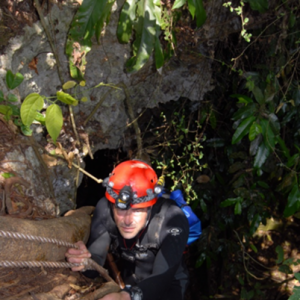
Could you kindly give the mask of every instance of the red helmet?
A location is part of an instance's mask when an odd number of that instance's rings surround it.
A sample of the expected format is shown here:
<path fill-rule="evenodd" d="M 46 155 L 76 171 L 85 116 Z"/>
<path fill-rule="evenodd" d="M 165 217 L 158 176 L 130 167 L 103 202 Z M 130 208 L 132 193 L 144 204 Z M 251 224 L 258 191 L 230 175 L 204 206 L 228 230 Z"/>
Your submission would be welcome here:
<path fill-rule="evenodd" d="M 128 160 L 117 165 L 112 172 L 109 177 L 104 180 L 104 186 L 106 186 L 106 191 L 105 196 L 110 202 L 115 203 L 118 208 L 123 209 L 128 209 L 129 207 L 136 208 L 142 208 L 151 206 L 155 204 L 157 200 L 157 196 L 161 191 L 156 185 L 158 180 L 155 171 L 145 162 L 137 160 Z"/>

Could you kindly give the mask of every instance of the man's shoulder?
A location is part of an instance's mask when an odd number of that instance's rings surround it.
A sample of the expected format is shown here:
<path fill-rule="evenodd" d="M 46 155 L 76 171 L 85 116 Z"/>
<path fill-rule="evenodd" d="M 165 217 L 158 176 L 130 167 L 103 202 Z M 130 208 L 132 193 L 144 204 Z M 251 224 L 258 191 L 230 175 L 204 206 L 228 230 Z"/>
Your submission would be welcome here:
<path fill-rule="evenodd" d="M 171 199 L 166 197 L 160 197 L 157 202 L 154 206 L 154 215 L 159 215 L 165 219 L 183 219 L 181 218 L 186 219 L 186 217 L 184 213 L 174 200 Z"/>

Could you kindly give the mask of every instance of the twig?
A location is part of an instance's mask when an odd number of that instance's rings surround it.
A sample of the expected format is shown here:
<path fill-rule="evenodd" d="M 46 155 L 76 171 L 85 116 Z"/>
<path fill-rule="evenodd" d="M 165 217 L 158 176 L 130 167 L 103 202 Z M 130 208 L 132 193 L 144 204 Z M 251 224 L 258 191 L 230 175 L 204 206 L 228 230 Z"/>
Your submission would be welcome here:
<path fill-rule="evenodd" d="M 40 5 L 39 0 L 34 0 L 34 5 L 37 11 L 40 18 L 41 23 L 44 29 L 46 34 L 52 50 L 57 64 L 57 67 L 58 75 L 62 84 L 64 83 L 63 77 L 62 76 L 61 67 L 58 55 L 56 49 L 56 48 L 52 40 L 52 38 L 45 20 L 43 14 L 42 9 Z"/>
<path fill-rule="evenodd" d="M 142 156 L 142 143 L 141 132 L 136 119 L 135 118 L 131 103 L 131 98 L 127 87 L 124 83 L 120 83 L 119 86 L 121 86 L 123 88 L 126 98 L 126 102 L 128 110 L 128 111 L 131 121 L 133 124 L 136 135 L 137 145 L 138 150 L 137 154 L 137 158 L 141 158 Z"/>

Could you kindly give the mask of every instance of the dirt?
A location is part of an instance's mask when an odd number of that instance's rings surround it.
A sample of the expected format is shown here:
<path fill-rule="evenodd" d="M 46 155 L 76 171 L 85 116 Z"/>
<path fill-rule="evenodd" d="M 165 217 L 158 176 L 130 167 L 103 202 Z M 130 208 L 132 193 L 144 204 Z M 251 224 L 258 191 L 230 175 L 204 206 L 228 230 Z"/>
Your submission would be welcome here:
<path fill-rule="evenodd" d="M 17 299 L 24 300 L 30 297 L 34 300 L 42 300 L 41 293 L 48 293 L 48 295 L 53 295 L 51 299 L 59 299 L 70 300 L 79 299 L 99 288 L 103 283 L 100 281 L 90 279 L 84 276 L 79 272 L 72 272 L 71 270 L 62 268 L 60 269 L 53 269 L 49 268 L 45 269 L 41 268 L 0 268 L 0 299 L 11 300 Z"/>

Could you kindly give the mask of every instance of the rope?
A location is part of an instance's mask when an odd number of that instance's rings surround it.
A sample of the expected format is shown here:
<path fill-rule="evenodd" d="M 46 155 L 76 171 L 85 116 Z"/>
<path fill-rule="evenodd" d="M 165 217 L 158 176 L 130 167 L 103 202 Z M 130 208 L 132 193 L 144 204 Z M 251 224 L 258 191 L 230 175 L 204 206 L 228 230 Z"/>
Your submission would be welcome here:
<path fill-rule="evenodd" d="M 40 261 L 0 261 L 0 266 L 3 267 L 21 267 L 19 268 L 26 267 L 32 268 L 35 267 L 42 267 L 61 268 L 71 268 L 75 266 L 76 264 L 69 263 L 65 262 L 58 262 Z"/>
<path fill-rule="evenodd" d="M 60 262 L 38 261 L 0 261 L 0 267 L 39 267 L 62 268 L 71 268 L 75 266 L 84 265 L 86 270 L 94 270 L 98 271 L 101 276 L 108 281 L 115 281 L 108 275 L 108 271 L 91 259 L 89 258 L 84 260 L 83 264 L 79 264 L 64 262 Z M 51 238 L 46 238 L 44 237 L 25 234 L 15 232 L 7 231 L 0 230 L 0 237 L 27 240 L 36 241 L 44 243 L 51 243 L 56 244 L 60 246 L 66 246 L 66 247 L 78 249 L 77 245 L 60 240 Z"/>
<path fill-rule="evenodd" d="M 56 244 L 60 246 L 66 246 L 64 247 L 74 248 L 78 249 L 78 247 L 74 244 L 66 242 L 61 240 L 50 238 L 46 238 L 44 237 L 31 235 L 19 233 L 15 232 L 7 231 L 0 230 L 0 235 L 1 237 L 18 239 L 22 239 L 27 240 L 36 241 L 44 243 L 49 243 Z"/>

